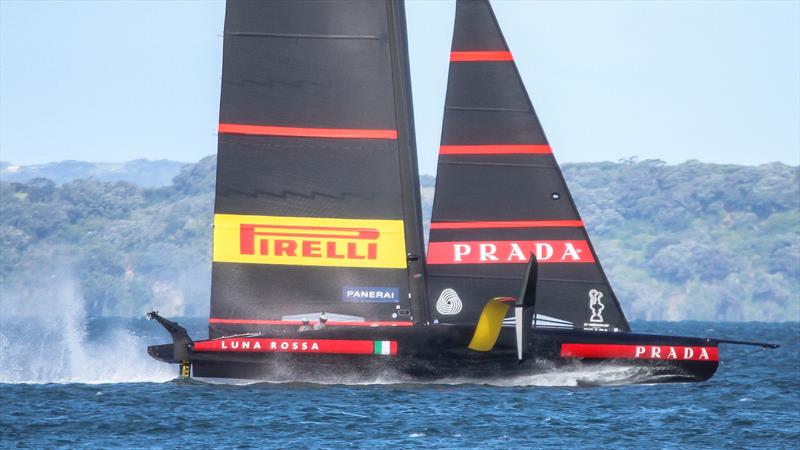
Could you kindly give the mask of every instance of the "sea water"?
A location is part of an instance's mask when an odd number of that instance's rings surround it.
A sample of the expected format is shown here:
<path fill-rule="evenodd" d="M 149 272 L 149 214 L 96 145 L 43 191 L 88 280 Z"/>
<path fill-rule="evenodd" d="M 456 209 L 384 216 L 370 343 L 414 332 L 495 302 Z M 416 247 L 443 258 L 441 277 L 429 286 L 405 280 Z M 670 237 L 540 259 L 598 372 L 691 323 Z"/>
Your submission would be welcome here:
<path fill-rule="evenodd" d="M 169 342 L 169 337 L 156 323 L 138 319 L 85 319 L 60 316 L 45 318 L 2 318 L 0 335 L 0 447 L 66 448 L 87 447 L 151 448 L 199 447 L 248 448 L 335 448 L 418 447 L 461 448 L 800 448 L 800 323 L 633 322 L 635 331 L 754 340 L 781 343 L 781 349 L 759 351 L 754 347 L 722 346 L 722 363 L 715 377 L 704 383 L 614 386 L 615 370 L 577 370 L 565 373 L 485 380 L 453 379 L 437 384 L 396 383 L 393 379 L 377 379 L 368 384 L 261 383 L 246 385 L 216 385 L 177 379 L 177 367 L 155 362 L 146 355 L 146 345 Z M 195 338 L 207 335 L 202 319 L 181 320 Z M 613 384 L 605 387 L 583 387 L 589 384 Z"/>

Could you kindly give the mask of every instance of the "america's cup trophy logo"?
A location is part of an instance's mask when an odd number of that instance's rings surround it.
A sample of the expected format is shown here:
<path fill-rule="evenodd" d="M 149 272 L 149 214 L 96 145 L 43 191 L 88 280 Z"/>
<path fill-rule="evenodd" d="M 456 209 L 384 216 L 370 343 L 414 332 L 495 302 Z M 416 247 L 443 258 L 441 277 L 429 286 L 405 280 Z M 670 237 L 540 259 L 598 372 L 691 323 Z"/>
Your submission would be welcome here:
<path fill-rule="evenodd" d="M 603 296 L 603 293 L 595 289 L 589 290 L 589 307 L 592 313 L 590 318 L 590 322 L 597 323 L 603 323 L 602 311 L 604 310 L 604 305 L 601 300 Z"/>

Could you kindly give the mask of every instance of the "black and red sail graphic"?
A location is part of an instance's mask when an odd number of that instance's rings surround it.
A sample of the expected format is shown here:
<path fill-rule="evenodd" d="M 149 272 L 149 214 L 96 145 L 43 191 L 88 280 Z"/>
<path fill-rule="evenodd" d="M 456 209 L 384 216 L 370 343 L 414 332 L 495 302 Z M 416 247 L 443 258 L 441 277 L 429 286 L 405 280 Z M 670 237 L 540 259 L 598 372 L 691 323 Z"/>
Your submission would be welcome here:
<path fill-rule="evenodd" d="M 517 296 L 530 254 L 536 255 L 539 265 L 536 317 L 537 326 L 629 331 L 629 327 L 598 260 L 540 123 L 534 110 L 489 3 L 485 0 L 459 0 L 457 4 L 435 196 L 428 250 L 428 288 L 432 321 L 474 323 L 487 299 L 500 296 Z"/>
<path fill-rule="evenodd" d="M 228 1 L 226 9 L 215 214 L 214 251 L 210 329 L 212 337 L 257 329 L 266 325 L 300 323 L 301 319 L 318 320 L 313 314 L 325 311 L 330 323 L 356 321 L 381 325 L 406 325 L 425 319 L 424 296 L 423 256 L 403 2 L 369 0 Z"/>

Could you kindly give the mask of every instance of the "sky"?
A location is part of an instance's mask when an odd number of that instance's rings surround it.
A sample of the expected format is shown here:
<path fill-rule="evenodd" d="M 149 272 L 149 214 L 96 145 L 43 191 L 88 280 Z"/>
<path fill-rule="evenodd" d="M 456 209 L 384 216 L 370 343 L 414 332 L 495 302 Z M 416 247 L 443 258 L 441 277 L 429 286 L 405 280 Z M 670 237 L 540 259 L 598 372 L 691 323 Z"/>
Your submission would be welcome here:
<path fill-rule="evenodd" d="M 800 165 L 800 1 L 537 1 L 493 0 L 493 7 L 559 162 L 610 161 L 633 157 L 678 163 L 690 159 L 721 163 L 758 164 L 775 161 Z M 218 118 L 224 3 L 213 1 L 109 1 L 69 2 L 0 0 L 0 160 L 26 165 L 69 159 L 115 163 L 139 158 L 195 161 L 216 151 L 216 126 Z M 407 6 L 413 92 L 420 172 L 434 174 L 440 133 L 455 2 L 409 0 Z"/>

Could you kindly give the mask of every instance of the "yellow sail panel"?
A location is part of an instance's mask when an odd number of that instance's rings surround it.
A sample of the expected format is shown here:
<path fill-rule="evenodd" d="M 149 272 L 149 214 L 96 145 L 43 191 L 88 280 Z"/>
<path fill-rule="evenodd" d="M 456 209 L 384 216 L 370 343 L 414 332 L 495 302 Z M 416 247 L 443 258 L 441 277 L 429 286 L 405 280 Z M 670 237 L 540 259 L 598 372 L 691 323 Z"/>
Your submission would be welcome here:
<path fill-rule="evenodd" d="M 404 225 L 403 220 L 374 220 L 244 215 L 216 214 L 214 220 L 213 261 L 220 262 L 284 265 L 377 268 L 406 268 L 407 259 L 405 246 Z"/>

